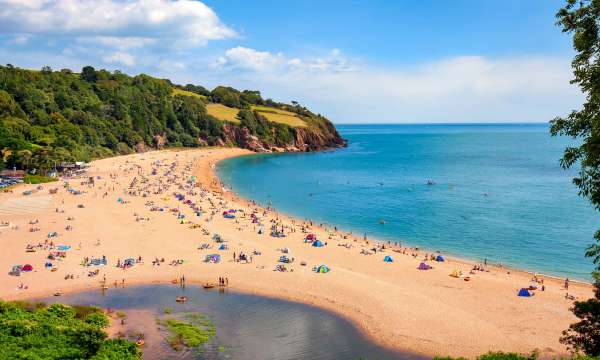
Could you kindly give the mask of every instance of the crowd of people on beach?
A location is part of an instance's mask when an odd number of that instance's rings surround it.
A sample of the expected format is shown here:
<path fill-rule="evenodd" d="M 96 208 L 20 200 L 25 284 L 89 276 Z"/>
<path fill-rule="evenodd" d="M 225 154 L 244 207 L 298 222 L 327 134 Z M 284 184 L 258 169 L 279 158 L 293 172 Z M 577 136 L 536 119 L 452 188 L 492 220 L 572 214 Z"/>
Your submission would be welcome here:
<path fill-rule="evenodd" d="M 173 216 L 173 224 L 186 225 L 193 231 L 199 231 L 200 238 L 213 240 L 213 244 L 205 242 L 196 246 L 200 256 L 192 255 L 188 258 L 175 258 L 166 264 L 175 267 L 183 267 L 190 262 L 198 262 L 215 249 L 219 253 L 230 252 L 233 263 L 253 264 L 255 257 L 263 255 L 261 251 L 245 249 L 241 246 L 231 246 L 235 239 L 225 239 L 211 230 L 211 224 L 217 221 L 226 223 L 239 232 L 250 231 L 263 237 L 284 238 L 289 237 L 302 239 L 296 246 L 305 246 L 306 242 L 316 247 L 326 247 L 331 243 L 339 248 L 365 255 L 385 255 L 389 257 L 396 254 L 413 258 L 422 264 L 440 261 L 440 252 L 424 252 L 417 247 L 408 247 L 399 242 L 383 242 L 370 240 L 365 233 L 361 238 L 324 223 L 317 224 L 311 220 L 298 221 L 280 214 L 269 204 L 264 206 L 254 201 L 243 200 L 228 192 L 223 191 L 223 186 L 215 177 L 207 184 L 197 181 L 194 171 L 194 159 L 168 161 L 156 155 L 147 167 L 130 160 L 117 166 L 115 171 L 101 176 L 91 176 L 78 184 L 65 181 L 62 190 L 53 191 L 53 195 L 60 191 L 82 199 L 76 208 L 85 208 L 85 201 L 97 201 L 99 195 L 105 201 L 111 201 L 115 207 L 131 207 L 135 223 L 152 223 L 157 216 Z M 142 255 L 129 258 L 118 258 L 111 264 L 105 254 L 82 256 L 80 264 L 87 272 L 83 273 L 89 277 L 95 277 L 103 273 L 103 288 L 107 282 L 106 276 L 119 276 L 104 270 L 111 265 L 122 270 L 133 271 L 144 264 Z M 58 242 L 78 240 L 51 230 L 44 240 L 26 245 L 26 252 L 47 251 L 46 268 L 56 268 L 56 262 L 62 261 L 74 250 L 59 247 Z M 293 272 L 297 265 L 287 250 L 284 257 L 272 260 L 273 270 L 279 272 Z M 54 211 L 70 223 L 63 227 L 69 234 L 76 233 L 74 210 L 67 211 L 63 200 Z M 489 271 L 486 258 L 482 263 L 475 264 L 469 270 L 465 280 L 471 280 L 475 274 Z M 30 233 L 35 234 L 50 224 L 40 224 L 39 219 L 31 219 L 28 224 Z M 164 257 L 157 254 L 144 254 L 151 259 L 150 265 L 157 268 L 166 263 Z M 544 280 L 537 277 L 531 281 L 537 284 L 542 292 L 547 288 Z M 64 275 L 64 280 L 73 280 L 80 277 L 70 273 Z M 93 249 L 83 249 L 80 241 L 77 252 L 91 253 Z M 219 286 L 228 285 L 228 277 L 219 278 Z M 17 288 L 23 290 L 29 288 L 22 282 Z M 220 262 L 216 260 L 205 262 L 211 266 Z M 263 269 L 265 261 L 261 261 L 256 269 Z M 99 247 L 103 244 L 98 238 L 94 245 Z M 564 287 L 568 292 L 569 282 L 566 278 Z M 298 266 L 306 266 L 306 260 L 301 260 Z M 19 226 L 13 226 L 13 231 L 20 231 Z M 459 262 L 454 262 L 454 266 L 465 266 Z M 567 292 L 565 296 L 570 299 L 574 297 Z M 183 275 L 178 282 L 185 283 Z M 121 278 L 121 285 L 125 284 L 125 278 Z M 140 206 L 140 197 L 145 202 Z M 427 265 L 427 269 L 433 269 L 432 265 Z"/>

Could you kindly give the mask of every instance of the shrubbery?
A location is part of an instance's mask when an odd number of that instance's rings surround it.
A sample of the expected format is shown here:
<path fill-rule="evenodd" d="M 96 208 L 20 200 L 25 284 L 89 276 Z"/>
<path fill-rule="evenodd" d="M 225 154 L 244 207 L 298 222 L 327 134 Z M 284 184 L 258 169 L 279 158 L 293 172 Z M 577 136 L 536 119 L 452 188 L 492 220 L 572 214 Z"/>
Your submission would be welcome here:
<path fill-rule="evenodd" d="M 135 344 L 124 340 L 109 340 L 103 329 L 108 325 L 108 319 L 102 311 L 95 307 L 78 306 L 74 307 L 58 304 L 47 306 L 42 303 L 14 302 L 0 302 L 0 359 L 107 359 L 132 360 L 141 358 L 141 354 Z"/>

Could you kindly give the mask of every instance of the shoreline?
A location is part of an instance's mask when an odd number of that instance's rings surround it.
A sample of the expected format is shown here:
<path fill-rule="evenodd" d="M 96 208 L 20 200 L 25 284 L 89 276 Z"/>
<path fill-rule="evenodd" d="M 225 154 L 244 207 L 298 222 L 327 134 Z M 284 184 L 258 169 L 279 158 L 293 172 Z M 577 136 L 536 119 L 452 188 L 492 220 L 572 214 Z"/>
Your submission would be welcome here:
<path fill-rule="evenodd" d="M 308 304 L 333 313 L 349 321 L 364 335 L 379 345 L 400 352 L 431 356 L 433 355 L 477 356 L 490 350 L 529 352 L 539 347 L 544 357 L 566 354 L 563 345 L 557 344 L 560 333 L 575 318 L 568 311 L 570 301 L 563 299 L 560 281 L 546 278 L 547 291 L 525 301 L 515 298 L 515 287 L 528 284 L 531 273 L 490 269 L 490 272 L 477 273 L 469 283 L 447 275 L 454 268 L 468 269 L 473 262 L 448 257 L 446 263 L 435 264 L 434 271 L 420 272 L 414 270 L 424 252 L 422 250 L 416 258 L 398 253 L 383 252 L 401 260 L 387 266 L 381 259 L 384 255 L 360 256 L 356 251 L 365 246 L 357 239 L 329 239 L 325 229 L 310 228 L 331 245 L 317 250 L 301 243 L 302 233 L 291 232 L 283 240 L 257 235 L 245 215 L 234 222 L 211 215 L 210 221 L 200 221 L 212 233 L 222 233 L 233 249 L 222 253 L 225 259 L 232 251 L 259 248 L 264 255 L 255 258 L 251 265 L 225 260 L 217 265 L 186 263 L 180 267 L 148 268 L 149 263 L 124 271 L 113 267 L 115 259 L 143 253 L 145 260 L 166 253 L 173 257 L 204 255 L 194 248 L 199 241 L 210 241 L 198 232 L 179 225 L 165 214 L 146 212 L 152 221 L 137 223 L 130 219 L 133 211 L 144 210 L 144 203 L 150 201 L 169 203 L 172 209 L 181 205 L 172 199 L 162 200 L 165 195 L 149 195 L 148 198 L 121 195 L 118 189 L 136 175 L 135 171 L 150 170 L 149 159 L 182 162 L 184 159 L 193 169 L 184 171 L 196 174 L 213 195 L 216 208 L 258 208 L 249 200 L 241 199 L 233 192 L 223 192 L 215 172 L 217 162 L 232 157 L 253 153 L 240 149 L 199 149 L 199 150 L 149 152 L 95 161 L 90 170 L 103 174 L 126 168 L 132 170 L 114 180 L 110 200 L 87 193 L 80 198 L 103 210 L 96 213 L 76 207 L 81 200 L 60 192 L 52 205 L 57 205 L 59 198 L 69 213 L 81 213 L 75 216 L 75 237 L 85 242 L 82 253 L 106 252 L 112 265 L 101 269 L 109 281 L 127 279 L 126 286 L 167 283 L 185 273 L 189 283 L 201 284 L 224 275 L 233 280 L 230 286 L 235 291 Z M 63 293 L 99 289 L 100 279 L 86 278 L 84 274 L 67 284 L 60 276 L 73 271 L 83 274 L 77 261 L 83 254 L 70 256 L 59 264 L 59 271 L 33 273 L 41 276 L 28 291 L 9 290 L 20 280 L 3 275 L 7 281 L 0 287 L 0 297 L 7 300 L 49 296 L 57 289 Z M 309 273 L 307 268 L 290 265 L 296 272 L 280 273 L 270 271 L 281 253 L 275 247 L 286 246 L 293 250 L 294 257 L 306 260 L 310 266 L 326 263 L 333 269 L 328 275 Z M 0 257 L 0 263 L 5 268 L 23 256 L 25 242 L 32 236 L 2 231 L 1 238 L 8 235 L 7 254 Z M 277 218 L 290 230 L 298 227 L 301 222 L 278 211 L 276 214 L 262 212 L 266 224 Z M 579 297 L 591 296 L 591 286 L 575 284 L 569 291 Z M 61 216 L 50 211 L 45 216 L 48 224 L 65 223 Z M 102 236 L 102 245 L 87 252 L 88 246 L 93 246 L 97 236 Z M 131 204 L 117 204 L 116 196 L 126 197 Z M 526 328 L 516 329 L 511 324 L 523 321 L 528 323 Z M 29 254 L 39 268 L 41 256 Z M 14 216 L 23 223 L 32 216 Z M 352 249 L 334 245 L 349 242 Z M 208 211 L 199 219 L 208 220 Z M 0 195 L 0 201 L 7 199 L 6 193 Z M 172 239 L 165 248 L 164 238 Z M 48 226 L 45 231 L 59 225 Z"/>
<path fill-rule="evenodd" d="M 232 156 L 221 159 L 217 161 L 211 171 L 210 181 L 216 180 L 221 184 L 219 192 L 224 195 L 228 194 L 231 200 L 249 203 L 255 202 L 258 207 L 264 208 L 264 206 L 253 200 L 245 197 L 239 194 L 229 185 L 223 182 L 218 175 L 217 170 L 219 163 L 226 160 L 243 156 L 252 156 L 259 153 L 251 153 Z M 450 260 L 466 265 L 483 264 L 480 260 L 473 259 L 467 256 L 462 256 L 459 254 L 426 248 L 411 243 L 405 240 L 395 240 L 406 246 L 399 246 L 402 248 L 416 248 L 421 253 L 439 254 Z M 507 271 L 520 273 L 541 278 L 563 282 L 565 277 L 530 270 L 514 265 L 506 265 L 493 262 L 488 262 L 485 266 L 493 269 L 497 271 Z M 277 209 L 271 206 L 274 212 L 285 218 L 306 221 L 311 221 L 311 219 L 288 213 Z M 394 240 L 383 240 L 369 236 L 369 240 L 375 242 L 388 245 L 392 248 L 399 248 L 395 245 Z M 593 283 L 585 280 L 569 277 L 569 282 L 592 287 Z M 337 227 L 339 233 L 351 233 L 334 224 L 323 223 L 330 226 Z M 319 225 L 318 227 L 324 231 L 328 228 Z M 355 238 L 361 240 L 360 236 L 350 235 Z M 223 192 L 223 188 L 228 190 Z"/>

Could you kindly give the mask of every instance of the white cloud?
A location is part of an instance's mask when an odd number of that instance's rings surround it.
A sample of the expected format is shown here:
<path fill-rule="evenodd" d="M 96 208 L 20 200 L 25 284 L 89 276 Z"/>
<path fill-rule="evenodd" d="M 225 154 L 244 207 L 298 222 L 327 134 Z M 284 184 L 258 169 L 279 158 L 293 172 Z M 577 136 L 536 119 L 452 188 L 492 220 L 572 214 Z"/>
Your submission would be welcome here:
<path fill-rule="evenodd" d="M 199 1 L 187 0 L 172 1 L 167 0 L 18 0 L 0 0 L 0 33 L 18 33 L 80 37 L 91 36 L 103 38 L 105 42 L 122 47 L 134 39 L 144 38 L 161 40 L 177 46 L 204 46 L 208 41 L 229 38 L 236 35 L 234 31 L 223 24 L 211 9 Z"/>
<path fill-rule="evenodd" d="M 281 53 L 274 54 L 267 51 L 260 51 L 253 49 L 239 46 L 237 47 L 226 50 L 225 54 L 217 59 L 213 64 L 216 67 L 225 67 L 246 69 L 258 71 L 274 70 L 274 68 L 279 66 L 284 63 L 284 59 Z"/>
<path fill-rule="evenodd" d="M 273 53 L 239 46 L 227 50 L 223 56 L 217 58 L 211 65 L 215 68 L 244 69 L 258 71 L 294 71 L 298 70 L 307 71 L 347 71 L 354 70 L 342 56 L 338 49 L 334 49 L 322 57 L 309 57 L 301 59 L 297 57 L 291 58 L 286 57 L 281 52 Z"/>
<path fill-rule="evenodd" d="M 299 100 L 313 110 L 327 115 L 336 122 L 499 122 L 547 121 L 580 106 L 583 97 L 579 90 L 568 82 L 572 76 L 569 59 L 552 57 L 515 57 L 495 59 L 477 56 L 454 57 L 437 61 L 407 66 L 371 66 L 344 58 L 339 51 L 332 51 L 329 56 L 318 58 L 288 58 L 281 54 L 257 52 L 261 56 L 247 56 L 254 53 L 251 48 L 236 52 L 239 56 L 224 56 L 221 60 L 224 66 L 237 66 L 239 71 L 220 74 L 216 81 L 224 82 L 242 88 L 260 89 L 264 95 L 284 101 Z M 277 64 L 270 67 L 264 64 Z"/>
<path fill-rule="evenodd" d="M 130 54 L 126 52 L 122 51 L 118 51 L 103 57 L 103 61 L 107 63 L 115 63 L 122 64 L 127 66 L 131 66 L 135 65 L 136 62 L 134 57 Z"/>

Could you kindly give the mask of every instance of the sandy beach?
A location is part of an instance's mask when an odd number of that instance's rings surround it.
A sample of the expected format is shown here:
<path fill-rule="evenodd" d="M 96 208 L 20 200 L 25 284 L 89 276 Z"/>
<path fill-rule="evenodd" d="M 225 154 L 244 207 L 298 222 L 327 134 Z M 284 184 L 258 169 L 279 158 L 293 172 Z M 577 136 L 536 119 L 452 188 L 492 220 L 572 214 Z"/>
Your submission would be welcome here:
<path fill-rule="evenodd" d="M 397 350 L 426 355 L 476 356 L 491 350 L 530 352 L 537 349 L 543 357 L 566 355 L 566 348 L 558 342 L 561 332 L 576 319 L 569 311 L 572 301 L 565 297 L 566 293 L 582 300 L 593 295 L 591 285 L 572 283 L 566 291 L 562 281 L 543 276 L 545 291 L 537 290 L 534 297 L 517 297 L 518 289 L 531 285 L 532 274 L 492 267 L 470 274 L 474 262 L 446 257 L 446 262 L 426 261 L 434 268 L 426 271 L 417 269 L 427 252 L 408 249 L 382 248 L 375 243 L 264 209 L 223 189 L 212 171 L 217 162 L 230 157 L 251 154 L 248 150 L 229 148 L 176 151 L 157 151 L 92 161 L 86 177 L 45 184 L 38 190 L 36 185 L 22 185 L 0 195 L 0 240 L 3 250 L 0 256 L 0 299 L 23 299 L 86 289 L 99 289 L 105 282 L 108 287 L 147 283 L 167 283 L 184 276 L 187 283 L 216 282 L 219 277 L 227 277 L 229 289 L 306 303 L 331 311 L 349 320 L 378 344 Z M 14 277 L 8 274 L 13 265 L 31 264 L 34 270 Z M 304 241 L 307 233 L 314 233 L 326 246 L 316 247 Z M 84 258 L 100 260 L 104 255 L 107 265 L 82 266 Z M 207 254 L 221 254 L 221 263 L 204 263 Z M 70 246 L 51 261 L 47 260 L 49 253 L 59 251 L 58 245 Z M 311 270 L 324 263 L 332 270 L 325 275 Z M 133 266 L 124 268 L 115 266 L 129 258 L 137 260 Z M 214 234 L 219 234 L 228 249 L 218 250 L 220 244 L 213 241 Z M 279 238 L 269 236 L 273 225 L 287 236 Z M 282 254 L 295 260 L 287 265 L 277 262 Z M 469 278 L 449 276 L 456 268 Z M 250 261 L 233 261 L 244 252 Z M 225 218 L 222 213 L 231 209 L 235 218 Z M 286 272 L 275 271 L 276 265 L 285 265 Z M 395 260 L 389 263 L 382 261 L 387 254 Z M 95 177 L 93 186 L 87 182 L 89 176 Z M 175 193 L 185 196 L 185 200 L 177 200 Z M 32 195 L 23 195 L 25 190 L 33 190 Z M 204 243 L 212 248 L 202 249 Z M 53 266 L 44 268 L 47 261 Z"/>

